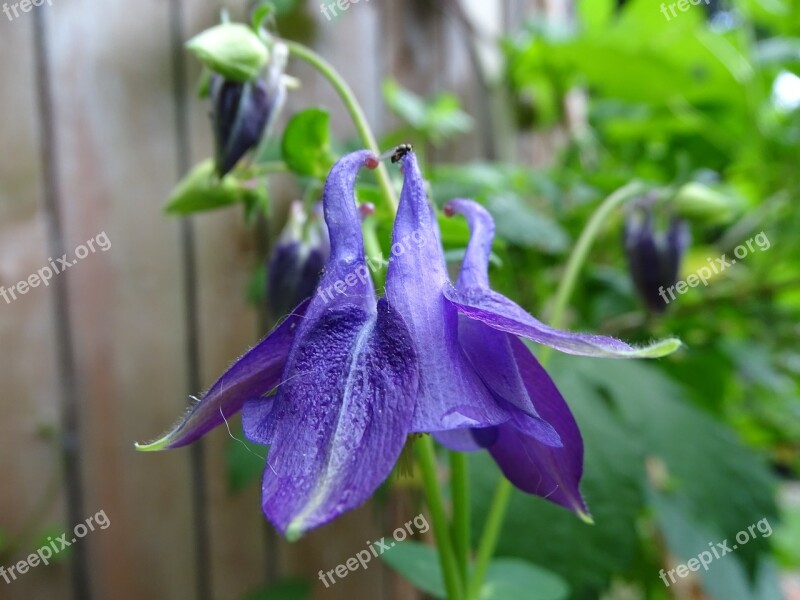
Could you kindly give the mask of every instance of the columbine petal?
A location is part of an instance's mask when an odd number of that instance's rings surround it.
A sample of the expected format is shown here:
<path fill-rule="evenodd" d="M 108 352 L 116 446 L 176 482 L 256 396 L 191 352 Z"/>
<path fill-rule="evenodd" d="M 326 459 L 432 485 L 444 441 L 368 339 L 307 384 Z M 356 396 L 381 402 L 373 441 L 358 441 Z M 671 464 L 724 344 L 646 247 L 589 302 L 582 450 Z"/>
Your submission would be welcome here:
<path fill-rule="evenodd" d="M 494 330 L 482 323 L 461 317 L 459 324 L 459 341 L 472 366 L 503 408 L 510 412 L 514 409 L 528 415 L 527 419 L 518 421 L 525 432 L 545 445 L 557 447 L 562 445 L 559 435 L 550 423 L 542 419 L 535 404 L 549 400 L 540 396 L 531 397 L 514 356 L 512 344 L 519 341 L 513 336 L 503 332 Z M 547 377 L 547 381 L 535 382 L 547 386 L 549 381 Z M 536 384 L 531 388 L 537 390 Z"/>
<path fill-rule="evenodd" d="M 489 255 L 494 228 L 492 218 L 483 207 L 473 201 L 460 199 L 449 202 L 445 207 L 446 214 L 462 213 L 468 219 L 472 236 L 462 267 L 457 289 L 451 285 L 444 286 L 443 294 L 461 315 L 482 322 L 492 328 L 526 338 L 569 354 L 613 358 L 655 358 L 666 355 L 676 350 L 682 344 L 678 339 L 671 338 L 643 347 L 634 347 L 620 340 L 606 336 L 563 331 L 548 326 L 536 319 L 521 307 L 506 297 L 489 289 L 487 272 Z"/>
<path fill-rule="evenodd" d="M 445 261 L 435 215 L 425 193 L 422 179 L 413 152 L 403 156 L 404 183 L 392 238 L 392 254 L 387 271 L 386 296 L 391 306 L 401 314 L 415 342 L 419 364 L 420 388 L 412 430 L 429 432 L 468 427 L 478 427 L 500 423 L 508 418 L 507 413 L 499 407 L 467 362 L 459 346 L 457 336 L 458 318 L 456 310 L 442 297 L 442 290 L 448 283 Z"/>
<path fill-rule="evenodd" d="M 344 156 L 333 168 L 325 184 L 323 199 L 325 218 L 330 234 L 331 253 L 317 292 L 311 302 L 290 353 L 275 398 L 270 404 L 251 402 L 245 406 L 244 423 L 248 437 L 271 446 L 262 484 L 264 514 L 291 540 L 363 503 L 389 474 L 403 448 L 410 428 L 418 384 L 415 353 L 408 331 L 400 316 L 383 301 L 376 307 L 374 290 L 365 259 L 359 216 L 354 197 L 354 183 L 361 166 L 377 167 L 377 159 L 371 152 L 363 151 Z"/>
<path fill-rule="evenodd" d="M 363 503 L 389 475 L 403 448 L 411 423 L 418 384 L 414 350 L 403 321 L 381 300 L 377 316 L 354 306 L 343 306 L 326 312 L 306 333 L 287 370 L 270 416 L 274 432 L 263 483 L 263 506 L 266 516 L 290 539 L 295 539 L 309 529 L 320 525 Z"/>
<path fill-rule="evenodd" d="M 184 446 L 196 440 L 241 409 L 245 401 L 265 395 L 278 385 L 283 368 L 298 327 L 308 306 L 308 300 L 298 306 L 286 319 L 267 336 L 232 365 L 189 411 L 185 417 L 169 432 L 154 442 L 135 445 L 139 451 L 154 451 Z"/>
<path fill-rule="evenodd" d="M 496 427 L 492 431 L 477 433 L 477 437 L 496 434 L 496 440 L 487 448 L 508 480 L 521 490 L 537 495 L 574 511 L 586 520 L 591 520 L 578 488 L 583 468 L 583 444 L 579 429 L 566 403 L 550 377 L 521 341 L 513 339 L 511 343 L 515 362 L 529 394 L 542 418 L 554 427 L 563 443 L 563 447 L 552 447 L 542 443 L 527 433 L 531 417 L 515 408 L 511 410 L 512 417 L 508 422 Z"/>

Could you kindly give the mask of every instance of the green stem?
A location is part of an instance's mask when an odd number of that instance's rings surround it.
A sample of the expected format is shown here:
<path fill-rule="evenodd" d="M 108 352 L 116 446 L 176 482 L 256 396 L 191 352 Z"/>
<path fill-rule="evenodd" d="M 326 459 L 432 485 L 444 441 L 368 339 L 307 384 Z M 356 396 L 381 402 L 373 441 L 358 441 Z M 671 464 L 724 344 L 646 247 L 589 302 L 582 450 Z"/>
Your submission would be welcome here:
<path fill-rule="evenodd" d="M 453 547 L 437 477 L 437 460 L 432 437 L 424 434 L 416 443 L 416 448 L 418 459 L 422 474 L 423 485 L 432 520 L 432 525 L 445 584 L 449 600 L 461 600 L 463 596 L 463 588 Z"/>
<path fill-rule="evenodd" d="M 234 173 L 237 178 L 243 180 L 255 179 L 269 174 L 290 172 L 288 166 L 284 161 L 270 161 L 257 164 L 253 164 L 249 166 L 237 169 Z"/>
<path fill-rule="evenodd" d="M 476 564 L 468 587 L 467 600 L 473 600 L 478 598 L 487 571 L 496 547 L 502 527 L 506 511 L 511 495 L 512 485 L 506 478 L 501 476 L 500 481 L 497 487 L 489 510 L 487 519 L 476 556 Z"/>
<path fill-rule="evenodd" d="M 351 117 L 360 137 L 366 148 L 372 151 L 377 155 L 380 151 L 375 137 L 369 125 L 365 115 L 352 90 L 331 64 L 308 47 L 290 40 L 281 40 L 289 49 L 290 53 L 307 62 L 327 78 L 341 98 Z M 388 171 L 383 163 L 380 163 L 376 170 L 377 179 L 382 192 L 393 211 L 397 210 L 398 202 L 392 186 Z"/>
<path fill-rule="evenodd" d="M 568 303 L 576 286 L 578 277 L 594 241 L 611 213 L 625 202 L 645 191 L 645 186 L 639 182 L 632 182 L 610 194 L 596 210 L 583 230 L 568 260 L 565 271 L 556 293 L 550 320 L 550 325 L 555 328 L 562 327 Z M 511 495 L 512 485 L 505 477 L 501 477 L 497 487 L 477 551 L 476 565 L 468 589 L 467 600 L 476 600 L 488 567 L 496 548 L 499 535 Z M 545 346 L 540 353 L 539 360 L 542 366 L 546 366 L 552 350 Z"/>
<path fill-rule="evenodd" d="M 592 244 L 611 213 L 623 203 L 644 192 L 646 188 L 641 182 L 634 181 L 620 188 L 608 196 L 595 211 L 580 236 L 569 258 L 562 278 L 556 293 L 549 322 L 552 327 L 557 328 L 562 327 L 568 303 L 575 288 L 580 271 L 587 257 Z M 545 364 L 553 350 L 546 345 L 540 353 L 540 363 Z"/>
<path fill-rule="evenodd" d="M 470 552 L 470 506 L 468 460 L 467 455 L 461 452 L 449 451 L 449 455 L 451 471 L 451 483 L 453 510 L 453 535 L 454 547 L 462 581 L 465 586 L 468 580 Z"/>

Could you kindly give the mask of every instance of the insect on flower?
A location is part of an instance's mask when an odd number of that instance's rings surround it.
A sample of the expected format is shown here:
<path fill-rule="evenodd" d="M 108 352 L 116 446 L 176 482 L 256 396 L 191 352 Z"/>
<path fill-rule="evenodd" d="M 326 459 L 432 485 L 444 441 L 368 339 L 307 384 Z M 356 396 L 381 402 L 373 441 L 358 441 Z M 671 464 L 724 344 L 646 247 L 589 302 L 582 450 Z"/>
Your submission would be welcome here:
<path fill-rule="evenodd" d="M 391 161 L 393 164 L 398 162 L 406 155 L 412 152 L 413 148 L 411 144 L 402 144 L 397 147 L 391 155 Z"/>

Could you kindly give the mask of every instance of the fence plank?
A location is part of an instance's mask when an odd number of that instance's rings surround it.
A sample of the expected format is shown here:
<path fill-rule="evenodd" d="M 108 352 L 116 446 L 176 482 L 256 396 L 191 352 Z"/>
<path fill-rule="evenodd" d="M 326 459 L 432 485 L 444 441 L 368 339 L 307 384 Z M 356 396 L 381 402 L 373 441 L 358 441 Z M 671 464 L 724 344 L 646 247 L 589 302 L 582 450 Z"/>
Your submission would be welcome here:
<path fill-rule="evenodd" d="M 100 11 L 88 0 L 78 0 L 69 4 L 53 4 L 50 35 L 53 52 L 59 146 L 67 240 L 72 247 L 106 231 L 112 248 L 88 258 L 69 273 L 80 371 L 82 375 L 87 512 L 105 511 L 112 525 L 84 540 L 90 547 L 95 591 L 98 598 L 187 597 L 193 576 L 186 455 L 178 453 L 151 456 L 134 453 L 131 442 L 155 435 L 173 421 L 183 401 L 182 312 L 176 226 L 164 219 L 159 207 L 175 180 L 175 149 L 169 56 L 168 12 L 166 3 L 144 3 L 133 12 L 127 2 L 110 2 Z"/>
<path fill-rule="evenodd" d="M 40 286 L 17 298 L 0 299 L 0 377 L 2 388 L 0 395 L 0 439 L 4 443 L 0 457 L 0 476 L 4 484 L 0 496 L 0 530 L 8 542 L 0 552 L 0 566 L 10 567 L 36 550 L 46 529 L 57 530 L 64 519 L 64 497 L 61 491 L 60 453 L 54 435 L 59 423 L 59 390 L 52 341 L 54 326 L 50 292 Z M 0 70 L 4 75 L 0 100 L 0 137 L 3 159 L 0 163 L 0 273 L 0 285 L 6 290 L 47 264 L 47 238 L 40 198 L 42 191 L 37 112 L 31 108 L 37 103 L 33 46 L 33 20 L 28 15 L 15 21 L 0 21 Z M 63 590 L 68 590 L 68 572 L 63 565 L 43 566 L 9 581 L 0 580 L 3 598 L 41 600 L 60 596 Z"/>

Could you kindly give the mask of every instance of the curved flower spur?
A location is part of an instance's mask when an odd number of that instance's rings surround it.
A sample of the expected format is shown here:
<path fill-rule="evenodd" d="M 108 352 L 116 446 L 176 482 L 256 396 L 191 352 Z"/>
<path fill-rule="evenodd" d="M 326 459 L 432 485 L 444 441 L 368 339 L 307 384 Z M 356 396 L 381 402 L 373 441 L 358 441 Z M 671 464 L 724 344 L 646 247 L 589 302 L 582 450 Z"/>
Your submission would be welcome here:
<path fill-rule="evenodd" d="M 385 291 L 391 305 L 401 313 L 412 333 L 417 354 L 420 385 L 412 430 L 433 432 L 439 441 L 454 450 L 466 451 L 487 448 L 507 478 L 521 490 L 542 496 L 589 518 L 578 488 L 582 472 L 583 446 L 579 430 L 565 402 L 547 373 L 517 335 L 571 354 L 617 358 L 658 357 L 674 351 L 681 343 L 672 339 L 637 349 L 615 338 L 562 331 L 544 325 L 507 298 L 489 289 L 488 263 L 495 226 L 488 212 L 472 200 L 454 200 L 445 207 L 446 214 L 462 213 L 468 220 L 472 234 L 455 288 L 447 279 L 444 255 L 435 215 L 426 195 L 414 153 L 406 150 L 401 158 L 405 180 L 393 234 L 393 244 L 415 233 L 423 239 L 425 252 L 396 254 L 390 260 Z"/>
<path fill-rule="evenodd" d="M 262 486 L 263 512 L 287 538 L 293 539 L 363 503 L 390 474 L 410 431 L 418 383 L 415 353 L 407 327 L 385 300 L 377 302 L 366 262 L 360 220 L 354 197 L 355 178 L 362 167 L 376 168 L 379 159 L 367 150 L 346 155 L 335 164 L 325 184 L 323 203 L 332 251 L 319 286 L 323 288 L 347 280 L 347 292 L 329 299 L 319 294 L 301 304 L 277 329 L 234 364 L 174 429 L 156 442 L 138 447 L 141 451 L 174 448 L 190 443 L 243 407 L 244 432 L 253 441 L 271 445 Z M 277 386 L 275 396 L 265 396 Z"/>

